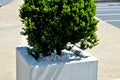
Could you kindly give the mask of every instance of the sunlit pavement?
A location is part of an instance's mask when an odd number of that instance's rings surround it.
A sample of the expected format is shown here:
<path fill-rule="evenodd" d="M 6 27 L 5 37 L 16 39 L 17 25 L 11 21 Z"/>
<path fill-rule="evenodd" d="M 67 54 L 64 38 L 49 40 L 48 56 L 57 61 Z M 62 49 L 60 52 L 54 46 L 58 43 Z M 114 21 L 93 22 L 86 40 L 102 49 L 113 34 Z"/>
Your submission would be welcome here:
<path fill-rule="evenodd" d="M 14 1 L 6 5 L 0 7 L 0 80 L 16 80 L 16 52 L 15 50 L 17 45 L 18 47 L 20 40 L 20 29 L 22 26 L 22 25 L 19 18 L 18 11 L 19 6 L 22 2 L 22 0 L 14 0 Z M 4 1 L 4 2 L 7 0 L 0 0 L 0 1 Z"/>

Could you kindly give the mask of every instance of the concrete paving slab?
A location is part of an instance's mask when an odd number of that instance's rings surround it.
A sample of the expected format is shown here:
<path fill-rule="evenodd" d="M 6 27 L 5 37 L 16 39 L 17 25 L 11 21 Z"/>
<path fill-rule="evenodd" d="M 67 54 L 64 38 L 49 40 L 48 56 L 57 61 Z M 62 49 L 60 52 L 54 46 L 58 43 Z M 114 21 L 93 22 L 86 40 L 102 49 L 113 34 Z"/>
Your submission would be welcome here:
<path fill-rule="evenodd" d="M 14 0 L 14 1 L 9 4 L 8 4 L 4 6 L 0 7 L 0 80 L 16 80 L 16 60 L 15 49 L 18 44 L 19 46 L 19 39 L 20 34 L 19 34 L 21 26 L 22 26 L 22 22 L 21 24 L 19 17 L 18 16 L 18 11 L 19 5 L 23 2 L 20 0 Z"/>
<path fill-rule="evenodd" d="M 119 64 L 120 58 L 120 36 L 119 38 L 120 32 L 120 28 L 118 28 L 114 26 L 103 21 L 100 21 L 98 25 L 98 36 L 100 40 L 99 45 L 98 45 L 92 49 L 90 50 L 86 50 L 90 53 L 97 57 L 99 61 L 99 67 L 98 80 L 111 80 L 116 79 L 118 78 L 119 80 L 120 76 L 120 62 Z"/>

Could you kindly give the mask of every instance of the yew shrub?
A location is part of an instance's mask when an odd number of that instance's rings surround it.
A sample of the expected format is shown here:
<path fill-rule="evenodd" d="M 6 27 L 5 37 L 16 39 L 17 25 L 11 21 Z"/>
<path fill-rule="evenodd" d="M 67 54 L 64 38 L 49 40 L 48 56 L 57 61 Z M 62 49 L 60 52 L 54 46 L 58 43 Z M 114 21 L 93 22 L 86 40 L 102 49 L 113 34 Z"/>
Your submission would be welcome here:
<path fill-rule="evenodd" d="M 24 2 L 20 8 L 19 10 L 20 12 L 20 16 L 25 26 L 23 28 L 22 34 L 27 36 L 27 40 L 29 45 L 32 47 L 29 51 L 30 54 L 37 59 L 38 59 L 39 55 L 48 56 L 55 50 L 56 50 L 58 55 L 61 55 L 61 50 L 65 48 L 66 48 L 66 46 L 67 42 L 71 42 L 73 44 L 79 42 L 81 50 L 82 49 L 84 49 L 91 48 L 98 44 L 98 39 L 96 33 L 98 20 L 95 19 L 96 11 L 96 6 L 94 2 L 94 0 L 24 0 Z"/>

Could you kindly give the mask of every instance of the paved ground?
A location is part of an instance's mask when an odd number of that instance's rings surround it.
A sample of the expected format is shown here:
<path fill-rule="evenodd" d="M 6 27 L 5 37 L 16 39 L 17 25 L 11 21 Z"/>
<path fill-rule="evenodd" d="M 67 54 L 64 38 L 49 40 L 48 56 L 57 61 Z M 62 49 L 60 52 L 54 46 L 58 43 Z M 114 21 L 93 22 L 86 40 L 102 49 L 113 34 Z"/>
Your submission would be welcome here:
<path fill-rule="evenodd" d="M 0 0 L 0 5 L 2 6 L 7 4 L 11 2 L 12 1 L 14 0 Z"/>
<path fill-rule="evenodd" d="M 120 58 L 120 36 L 119 38 L 120 32 L 120 2 L 114 2 L 116 3 L 111 2 L 113 3 L 97 3 L 97 14 L 96 16 L 102 20 L 98 25 L 98 35 L 100 39 L 100 41 L 99 45 L 94 48 L 91 51 L 90 49 L 90 53 L 96 56 L 99 60 L 99 71 L 98 76 L 99 74 L 98 79 L 101 80 L 120 80 L 120 62 L 119 64 Z M 111 24 L 108 24 L 109 23 Z M 89 50 L 88 51 L 89 53 Z"/>
<path fill-rule="evenodd" d="M 115 26 L 120 28 L 120 2 L 116 2 L 112 3 L 110 2 L 108 3 L 97 3 L 97 17 L 105 21 L 106 22 L 107 22 Z"/>
<path fill-rule="evenodd" d="M 22 0 L 14 0 L 13 2 L 7 5 L 0 8 L 0 80 L 16 80 L 16 68 L 15 57 L 15 49 L 17 45 L 21 44 L 21 37 L 19 33 L 20 31 L 21 26 L 23 26 L 18 16 L 18 10 L 19 6 L 22 2 Z M 100 39 L 100 41 L 99 45 L 90 50 L 86 50 L 98 58 L 99 62 L 99 69 L 98 76 L 98 80 L 112 80 L 120 78 L 120 36 L 120 28 L 114 26 L 107 23 L 103 21 L 100 21 L 98 25 L 98 32 L 97 32 Z"/>
<path fill-rule="evenodd" d="M 15 49 L 17 45 L 19 45 L 20 40 L 19 39 L 20 37 L 19 36 L 20 28 L 22 25 L 20 21 L 19 22 L 18 12 L 18 8 L 21 3 L 21 1 L 20 0 L 16 0 L 11 3 L 5 6 L 1 7 L 0 8 L 0 80 L 17 80 L 15 79 L 16 75 L 15 77 L 16 73 L 16 69 L 15 66 L 16 68 L 15 57 L 16 59 L 15 54 Z"/>
<path fill-rule="evenodd" d="M 98 45 L 92 49 L 90 50 L 86 50 L 90 53 L 97 57 L 99 61 L 98 77 L 98 80 L 109 80 L 120 79 L 120 39 L 119 34 L 120 36 L 120 29 L 112 25 L 105 23 L 107 22 L 101 21 L 100 22 L 98 25 L 99 29 L 98 27 L 98 33 L 97 31 L 100 40 L 99 45 Z"/>

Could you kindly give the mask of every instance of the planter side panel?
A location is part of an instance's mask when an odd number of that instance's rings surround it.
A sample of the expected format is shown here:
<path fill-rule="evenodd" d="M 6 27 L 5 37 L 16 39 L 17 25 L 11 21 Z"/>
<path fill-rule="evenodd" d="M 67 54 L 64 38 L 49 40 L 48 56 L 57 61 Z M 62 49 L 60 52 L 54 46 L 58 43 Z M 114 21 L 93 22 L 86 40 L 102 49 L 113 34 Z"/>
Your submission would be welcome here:
<path fill-rule="evenodd" d="M 88 63 L 74 63 L 72 64 L 66 64 L 62 66 L 62 68 L 61 72 L 60 72 L 58 77 L 57 80 L 90 80 L 88 79 L 89 71 L 88 73 L 89 68 L 88 67 Z M 63 78 L 63 76 L 64 76 L 64 77 Z"/>
<path fill-rule="evenodd" d="M 99 62 L 95 61 L 91 61 L 89 62 L 83 62 L 70 64 L 64 65 L 60 75 L 59 76 L 57 80 L 97 80 L 97 74 L 98 68 L 97 70 L 98 64 L 97 63 Z"/>
<path fill-rule="evenodd" d="M 40 65 L 36 62 L 35 62 L 34 58 L 33 58 L 28 54 L 26 53 L 26 49 L 24 48 L 17 48 L 16 57 L 17 59 L 16 60 L 17 68 L 16 66 L 17 76 L 16 74 L 17 78 L 16 80 L 97 80 L 98 62 L 98 60 L 92 56 L 89 57 L 85 59 L 78 61 L 67 63 L 52 65 Z"/>
<path fill-rule="evenodd" d="M 36 68 L 34 68 L 32 76 L 33 76 L 32 80 L 97 80 L 97 61 L 91 61 L 89 62 L 82 62 L 70 64 L 62 64 L 50 66 L 40 66 Z"/>
<path fill-rule="evenodd" d="M 22 49 L 20 48 L 17 48 L 16 51 L 16 80 L 31 80 L 31 76 L 32 66 L 31 68 L 30 64 L 28 64 L 29 57 L 28 54 L 22 54 L 26 52 Z M 26 59 L 27 59 L 27 60 L 26 61 Z"/>
<path fill-rule="evenodd" d="M 89 63 L 89 79 L 87 80 L 97 80 L 98 75 L 97 77 L 98 69 L 98 61 L 91 61 L 91 63 Z"/>

